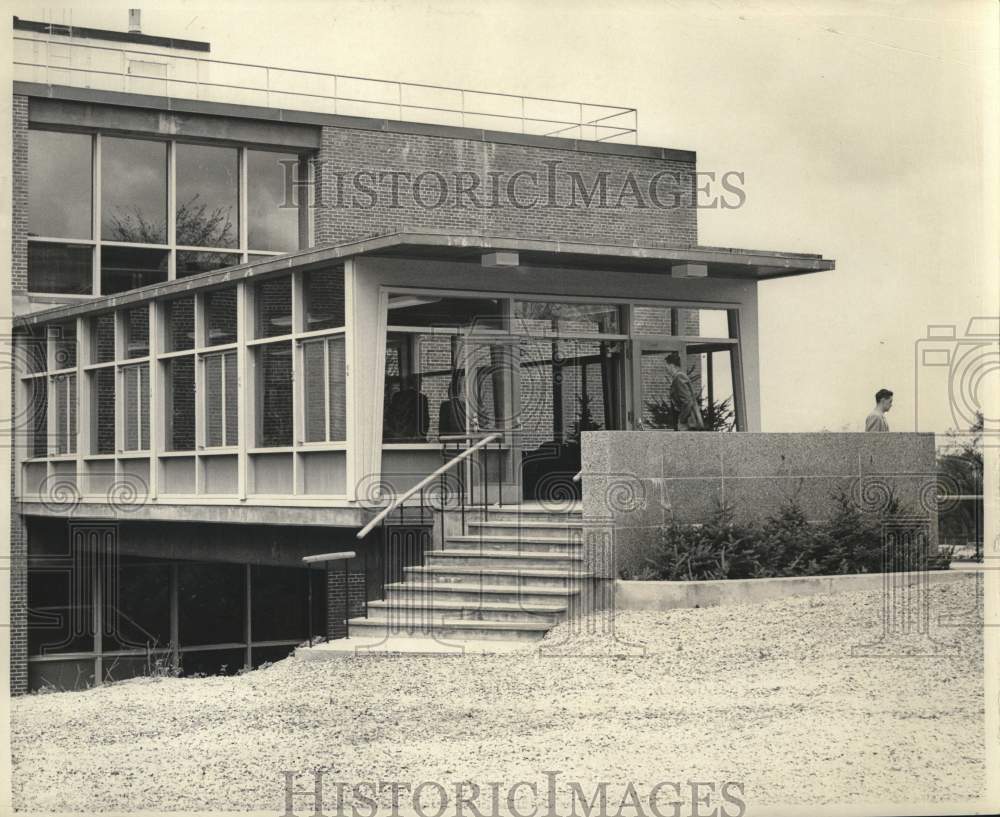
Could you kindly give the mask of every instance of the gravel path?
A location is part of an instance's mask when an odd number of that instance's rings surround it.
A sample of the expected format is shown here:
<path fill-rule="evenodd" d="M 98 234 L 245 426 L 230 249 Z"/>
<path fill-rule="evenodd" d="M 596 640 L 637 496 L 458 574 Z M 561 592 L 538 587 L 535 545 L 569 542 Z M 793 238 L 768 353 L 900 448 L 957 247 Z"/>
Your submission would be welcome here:
<path fill-rule="evenodd" d="M 336 781 L 439 781 L 453 793 L 456 781 L 472 781 L 488 792 L 488 783 L 530 781 L 545 790 L 544 770 L 558 770 L 557 799 L 568 804 L 567 782 L 578 780 L 589 797 L 597 780 L 606 782 L 612 815 L 630 781 L 643 797 L 660 781 L 742 781 L 748 806 L 778 803 L 914 802 L 977 798 L 984 784 L 982 634 L 978 626 L 932 626 L 932 635 L 957 651 L 945 657 L 852 657 L 851 646 L 875 642 L 882 634 L 882 594 L 853 593 L 778 600 L 764 604 L 664 612 L 622 612 L 615 618 L 614 639 L 565 624 L 549 633 L 546 652 L 473 657 L 372 657 L 318 662 L 289 659 L 262 670 L 232 678 L 138 679 L 83 692 L 26 696 L 12 702 L 14 804 L 17 809 L 94 812 L 105 810 L 271 810 L 284 812 L 284 770 L 300 772 L 299 787 L 312 786 L 311 769 L 325 768 L 331 799 Z M 952 612 L 973 623 L 977 581 L 970 579 L 931 588 L 931 620 Z"/>

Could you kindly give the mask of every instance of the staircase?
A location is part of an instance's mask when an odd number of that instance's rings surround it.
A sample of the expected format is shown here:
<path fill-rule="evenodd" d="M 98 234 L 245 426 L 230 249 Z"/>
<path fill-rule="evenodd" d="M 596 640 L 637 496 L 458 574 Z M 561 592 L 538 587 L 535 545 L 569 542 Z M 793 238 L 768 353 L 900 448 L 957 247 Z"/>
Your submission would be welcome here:
<path fill-rule="evenodd" d="M 577 507 L 559 511 L 511 505 L 483 507 L 468 511 L 464 534 L 447 535 L 442 549 L 427 551 L 423 565 L 403 568 L 403 581 L 385 586 L 385 599 L 368 603 L 368 617 L 349 620 L 350 639 L 374 640 L 404 637 L 417 637 L 460 644 L 464 641 L 536 641 L 577 608 L 585 582 L 593 575 L 584 571 L 581 511 Z"/>

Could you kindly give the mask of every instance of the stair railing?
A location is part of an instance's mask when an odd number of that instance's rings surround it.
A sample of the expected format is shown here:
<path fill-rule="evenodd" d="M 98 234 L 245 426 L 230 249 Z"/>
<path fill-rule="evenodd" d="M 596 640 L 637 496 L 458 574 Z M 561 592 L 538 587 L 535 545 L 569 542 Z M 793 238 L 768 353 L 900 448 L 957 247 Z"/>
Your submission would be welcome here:
<path fill-rule="evenodd" d="M 488 446 L 497 441 L 501 452 L 499 472 L 503 471 L 502 453 L 504 433 L 496 432 L 483 437 L 470 446 L 464 448 L 385 507 L 357 533 L 357 539 L 362 540 L 378 527 L 382 528 L 382 579 L 380 597 L 385 599 L 385 585 L 390 582 L 401 580 L 403 567 L 423 564 L 425 548 L 422 541 L 415 545 L 405 544 L 398 559 L 392 559 L 389 537 L 385 535 L 385 527 L 392 515 L 397 513 L 400 526 L 405 523 L 405 504 L 414 497 L 418 497 L 416 505 L 419 509 L 419 524 L 423 526 L 425 519 L 426 495 L 435 482 L 439 483 L 439 502 L 442 513 L 442 531 L 444 523 L 443 514 L 452 496 L 446 477 L 460 465 L 463 471 L 470 458 L 479 453 L 485 456 Z M 476 482 L 459 475 L 457 482 L 457 508 L 461 513 L 462 534 L 466 533 L 466 511 L 470 505 Z M 490 496 L 487 468 L 482 468 L 478 484 L 482 506 L 488 505 Z M 497 502 L 502 503 L 502 479 L 497 479 Z M 472 438 L 466 435 L 455 439 L 469 442 Z M 447 455 L 447 444 L 441 450 Z"/>

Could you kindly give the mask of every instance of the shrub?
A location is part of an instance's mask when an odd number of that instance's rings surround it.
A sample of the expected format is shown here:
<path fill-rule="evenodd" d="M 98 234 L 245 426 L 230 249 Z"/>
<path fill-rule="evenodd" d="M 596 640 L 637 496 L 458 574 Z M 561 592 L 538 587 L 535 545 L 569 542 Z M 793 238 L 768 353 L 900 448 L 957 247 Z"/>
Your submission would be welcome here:
<path fill-rule="evenodd" d="M 859 506 L 849 494 L 842 493 L 835 496 L 834 509 L 828 520 L 809 522 L 796 499 L 787 500 L 775 514 L 761 521 L 738 521 L 731 506 L 720 506 L 704 524 L 696 525 L 673 521 L 662 527 L 642 555 L 641 564 L 634 573 L 622 577 L 649 580 L 735 579 L 879 572 L 883 570 L 883 531 L 885 523 L 906 517 L 905 510 L 893 495 L 879 512 L 867 512 Z M 948 568 L 950 554 L 927 554 L 926 567 L 930 569 Z M 899 564 L 919 565 L 919 554 L 914 553 L 912 558 L 899 560 Z M 916 541 L 907 547 L 917 548 Z"/>

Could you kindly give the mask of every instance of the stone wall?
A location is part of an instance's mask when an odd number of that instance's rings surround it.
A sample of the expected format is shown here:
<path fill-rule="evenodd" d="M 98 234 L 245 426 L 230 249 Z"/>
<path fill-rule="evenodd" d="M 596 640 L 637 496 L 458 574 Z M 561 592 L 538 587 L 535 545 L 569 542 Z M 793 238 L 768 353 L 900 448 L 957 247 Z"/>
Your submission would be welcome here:
<path fill-rule="evenodd" d="M 611 578 L 636 564 L 641 546 L 656 536 L 659 528 L 672 520 L 690 523 L 702 522 L 724 503 L 733 507 L 738 519 L 767 518 L 789 500 L 796 499 L 810 520 L 827 519 L 840 492 L 849 492 L 865 509 L 878 510 L 895 494 L 909 514 L 927 522 L 931 546 L 937 545 L 937 478 L 934 434 L 906 433 L 880 434 L 842 433 L 724 433 L 649 431 L 645 432 L 588 432 L 583 434 L 582 475 L 586 552 L 590 568 L 603 578 Z"/>

